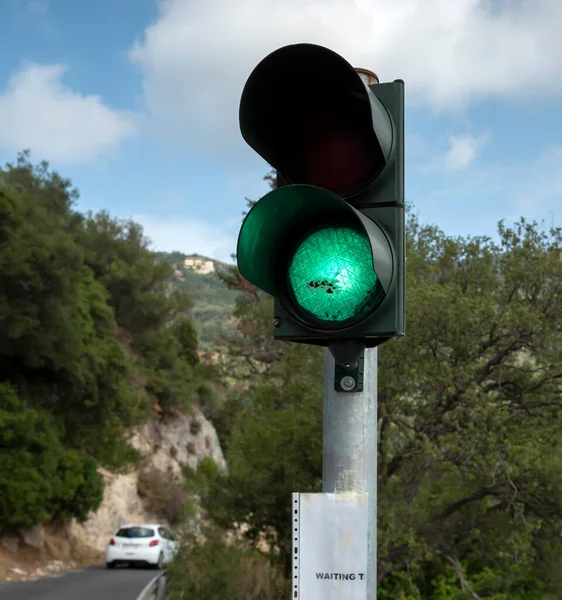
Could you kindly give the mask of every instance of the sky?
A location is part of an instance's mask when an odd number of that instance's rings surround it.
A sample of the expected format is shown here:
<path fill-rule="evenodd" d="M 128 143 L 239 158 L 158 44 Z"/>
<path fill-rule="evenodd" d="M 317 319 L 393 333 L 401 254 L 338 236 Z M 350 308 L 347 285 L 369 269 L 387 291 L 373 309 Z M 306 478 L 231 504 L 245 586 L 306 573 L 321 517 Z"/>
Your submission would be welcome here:
<path fill-rule="evenodd" d="M 283 45 L 301 42 L 317 43 L 336 51 L 354 66 L 374 70 L 382 82 L 403 79 L 406 92 L 406 196 L 423 223 L 436 224 L 450 235 L 496 235 L 499 219 L 511 223 L 521 217 L 562 226 L 562 2 L 558 0 L 100 0 L 0 0 L 0 164 L 14 161 L 21 150 L 30 149 L 32 162 L 46 161 L 79 189 L 78 210 L 108 210 L 112 215 L 140 222 L 156 250 L 198 253 L 228 262 L 234 250 L 247 198 L 258 199 L 269 190 L 263 178 L 270 168 L 241 138 L 238 121 L 239 99 L 246 79 L 262 58 Z"/>

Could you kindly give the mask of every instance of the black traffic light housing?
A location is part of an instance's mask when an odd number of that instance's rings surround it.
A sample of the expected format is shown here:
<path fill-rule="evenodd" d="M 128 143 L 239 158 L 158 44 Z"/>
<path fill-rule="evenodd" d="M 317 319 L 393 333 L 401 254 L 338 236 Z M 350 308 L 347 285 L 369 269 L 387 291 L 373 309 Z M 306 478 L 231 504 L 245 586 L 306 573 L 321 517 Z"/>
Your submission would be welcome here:
<path fill-rule="evenodd" d="M 237 252 L 239 271 L 250 282 L 274 296 L 274 338 L 330 347 L 341 362 L 354 362 L 358 348 L 374 347 L 393 337 L 405 335 L 405 234 L 404 169 L 404 83 L 400 80 L 389 83 L 367 85 L 356 70 L 339 55 L 323 47 L 310 44 L 296 44 L 276 50 L 257 65 L 245 85 L 240 104 L 240 126 L 243 137 L 277 172 L 277 189 L 262 198 L 247 215 L 240 233 Z M 346 224 L 368 236 L 381 299 L 365 316 L 342 322 L 321 322 L 300 309 L 287 284 L 287 270 L 291 254 L 300 241 L 317 226 Z"/>

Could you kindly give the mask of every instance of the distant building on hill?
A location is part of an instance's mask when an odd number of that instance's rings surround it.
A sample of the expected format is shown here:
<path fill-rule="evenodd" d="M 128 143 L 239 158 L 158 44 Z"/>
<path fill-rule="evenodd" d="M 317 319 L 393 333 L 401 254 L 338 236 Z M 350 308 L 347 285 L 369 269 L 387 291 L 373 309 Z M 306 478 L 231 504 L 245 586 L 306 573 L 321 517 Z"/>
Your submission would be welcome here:
<path fill-rule="evenodd" d="M 214 261 L 204 259 L 194 256 L 189 256 L 184 259 L 184 268 L 190 269 L 200 274 L 209 274 L 215 271 Z"/>

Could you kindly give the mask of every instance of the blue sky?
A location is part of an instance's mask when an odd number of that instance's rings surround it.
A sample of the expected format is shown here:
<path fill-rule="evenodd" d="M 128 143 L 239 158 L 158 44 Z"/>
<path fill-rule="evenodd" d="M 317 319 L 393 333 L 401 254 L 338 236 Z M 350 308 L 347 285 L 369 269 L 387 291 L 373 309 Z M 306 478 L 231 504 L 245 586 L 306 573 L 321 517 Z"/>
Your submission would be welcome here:
<path fill-rule="evenodd" d="M 0 5 L 0 56 L 0 162 L 14 161 L 18 150 L 31 149 L 33 161 L 47 160 L 80 189 L 80 210 L 104 210 L 140 221 L 157 249 L 202 253 L 225 260 L 234 249 L 246 196 L 256 199 L 268 189 L 262 180 L 268 166 L 245 145 L 238 131 L 237 111 L 241 89 L 252 68 L 268 53 L 285 44 L 306 41 L 329 46 L 355 65 L 376 71 L 381 80 L 405 79 L 407 99 L 407 199 L 414 203 L 422 221 L 437 224 L 449 234 L 494 235 L 498 219 L 514 220 L 521 216 L 562 226 L 562 4 L 557 0 L 311 0 L 99 0 L 90 3 L 73 0 L 1 0 Z"/>

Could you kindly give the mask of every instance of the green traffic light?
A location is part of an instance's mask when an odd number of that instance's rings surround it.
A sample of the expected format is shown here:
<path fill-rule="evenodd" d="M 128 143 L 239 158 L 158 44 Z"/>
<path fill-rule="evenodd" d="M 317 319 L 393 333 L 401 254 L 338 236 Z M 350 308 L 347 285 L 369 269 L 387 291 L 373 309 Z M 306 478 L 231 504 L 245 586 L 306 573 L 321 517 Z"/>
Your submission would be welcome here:
<path fill-rule="evenodd" d="M 316 231 L 304 239 L 297 248 L 289 264 L 288 277 L 289 286 L 299 307 L 310 315 L 321 321 L 335 324 L 359 320 L 375 309 L 384 295 L 384 291 L 373 265 L 372 249 L 367 235 L 349 227 L 330 226 Z"/>

